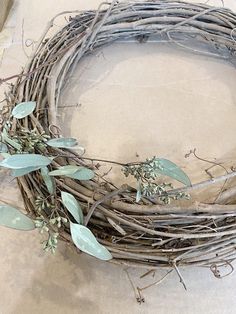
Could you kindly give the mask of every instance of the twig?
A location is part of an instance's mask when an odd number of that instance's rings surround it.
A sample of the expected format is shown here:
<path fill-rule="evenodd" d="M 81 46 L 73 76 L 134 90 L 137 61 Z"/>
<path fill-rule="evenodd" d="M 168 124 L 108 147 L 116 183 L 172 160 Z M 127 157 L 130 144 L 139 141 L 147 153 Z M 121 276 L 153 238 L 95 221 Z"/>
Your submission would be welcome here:
<path fill-rule="evenodd" d="M 121 166 L 125 166 L 128 164 L 124 163 L 123 163 L 116 161 L 109 160 L 96 158 L 84 157 L 85 156 L 81 157 L 79 157 L 83 160 L 88 160 L 92 162 L 101 162 L 111 164 L 115 164 Z M 74 159 L 75 157 L 76 156 L 64 155 L 58 155 L 53 157 L 56 157 L 54 158 L 61 157 L 71 158 Z"/>
<path fill-rule="evenodd" d="M 181 282 L 183 286 L 186 291 L 187 291 L 187 288 L 184 280 L 183 277 L 180 272 L 176 264 L 177 263 L 173 263 L 174 268 L 176 271 L 176 272 L 178 275 L 180 279 L 180 284 Z"/>
<path fill-rule="evenodd" d="M 180 192 L 187 192 L 198 189 L 202 189 L 210 186 L 211 185 L 216 184 L 221 182 L 235 177 L 236 175 L 236 171 L 229 173 L 228 174 L 213 178 L 209 180 L 203 181 L 192 185 L 188 187 L 179 188 L 168 191 L 168 194 L 174 194 Z"/>
<path fill-rule="evenodd" d="M 141 279 L 149 275 L 150 274 L 155 272 L 155 269 L 152 269 L 146 272 L 142 275 L 140 276 L 140 280 Z"/>
<path fill-rule="evenodd" d="M 225 260 L 227 261 L 222 261 L 224 262 L 223 266 L 227 265 L 227 266 L 231 267 L 230 268 L 229 272 L 224 275 L 221 275 L 219 269 L 219 265 L 215 264 L 212 264 L 210 267 L 210 269 L 216 278 L 221 279 L 230 275 L 234 272 L 234 268 L 232 264 L 229 261 Z M 221 264 L 220 266 L 222 266 Z"/>
<path fill-rule="evenodd" d="M 163 282 L 166 277 L 174 270 L 172 269 L 168 271 L 162 278 L 158 280 L 153 283 L 141 288 L 137 287 L 138 290 L 141 291 L 145 290 L 153 286 L 159 285 L 159 284 Z M 151 269 L 150 272 L 152 271 Z"/>
<path fill-rule="evenodd" d="M 126 273 L 131 285 L 134 292 L 135 297 L 136 301 L 140 304 L 145 302 L 145 299 L 142 297 L 141 292 L 138 288 L 136 288 L 131 278 L 127 269 L 124 269 L 124 270 Z"/>
<path fill-rule="evenodd" d="M 85 218 L 84 225 L 86 226 L 88 223 L 96 208 L 102 203 L 110 199 L 115 196 L 124 192 L 126 191 L 130 188 L 126 185 L 124 185 L 119 189 L 106 194 L 104 197 L 94 203 L 89 210 L 86 217 Z"/>

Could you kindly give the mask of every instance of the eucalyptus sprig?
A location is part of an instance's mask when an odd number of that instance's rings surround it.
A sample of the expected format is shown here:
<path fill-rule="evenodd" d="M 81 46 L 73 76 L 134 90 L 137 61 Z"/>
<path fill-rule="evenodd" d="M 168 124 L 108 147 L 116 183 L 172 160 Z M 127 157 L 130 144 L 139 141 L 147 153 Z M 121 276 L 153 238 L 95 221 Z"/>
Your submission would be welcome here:
<path fill-rule="evenodd" d="M 61 228 L 62 224 L 61 222 L 67 222 L 67 219 L 63 217 L 58 217 L 48 220 L 47 220 L 41 215 L 35 219 L 35 227 L 40 230 L 38 231 L 42 234 L 46 233 L 47 235 L 47 239 L 42 242 L 43 248 L 44 251 L 50 252 L 54 254 L 57 248 L 58 239 L 57 241 L 57 239 L 59 235 L 59 228 Z"/>
<path fill-rule="evenodd" d="M 43 248 L 47 253 L 48 251 L 54 254 L 56 251 L 58 242 L 58 238 L 59 234 L 57 233 L 49 233 L 48 235 L 48 239 L 43 242 Z"/>
<path fill-rule="evenodd" d="M 169 194 L 168 191 L 174 188 L 173 187 L 172 184 L 163 182 L 160 183 L 154 182 L 158 179 L 163 176 L 167 176 L 180 182 L 187 186 L 191 184 L 190 180 L 183 170 L 175 164 L 167 159 L 159 158 L 155 157 L 148 159 L 144 162 L 138 163 L 128 164 L 122 168 L 123 174 L 127 177 L 131 175 L 137 180 L 137 190 L 136 201 L 139 202 L 143 196 L 146 197 L 156 197 L 160 200 L 166 204 L 170 203 L 171 199 L 189 199 L 189 195 L 184 193 Z"/>

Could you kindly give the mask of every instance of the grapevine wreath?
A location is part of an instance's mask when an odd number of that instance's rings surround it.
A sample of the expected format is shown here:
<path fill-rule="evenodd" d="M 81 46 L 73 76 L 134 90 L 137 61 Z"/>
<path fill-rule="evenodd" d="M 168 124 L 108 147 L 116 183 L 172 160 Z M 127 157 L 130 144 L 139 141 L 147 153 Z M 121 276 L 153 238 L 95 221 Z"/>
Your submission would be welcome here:
<path fill-rule="evenodd" d="M 15 78 L 16 80 L 6 98 L 7 104 L 2 110 L 1 137 L 1 167 L 11 169 L 12 175 L 16 177 L 22 194 L 27 214 L 7 205 L 0 205 L 0 224 L 17 229 L 28 230 L 38 228 L 47 235 L 43 248 L 52 251 L 56 249 L 58 239 L 65 241 L 78 251 L 78 249 L 98 258 L 120 264 L 153 269 L 161 267 L 171 267 L 179 273 L 179 266 L 207 266 L 220 278 L 219 267 L 226 264 L 230 273 L 233 269 L 232 262 L 236 257 L 236 206 L 233 201 L 236 197 L 236 190 L 234 186 L 222 190 L 217 202 L 209 204 L 188 201 L 192 190 L 199 188 L 207 189 L 210 185 L 231 180 L 236 176 L 234 168 L 226 170 L 226 174 L 198 183 L 191 183 L 186 173 L 172 161 L 157 157 L 152 157 L 142 162 L 130 162 L 125 164 L 86 157 L 77 146 L 76 139 L 62 137 L 57 119 L 57 109 L 63 85 L 83 57 L 108 44 L 120 39 L 134 38 L 141 41 L 148 41 L 149 37 L 166 40 L 181 45 L 181 38 L 189 39 L 193 42 L 201 43 L 208 47 L 208 55 L 217 56 L 230 61 L 235 60 L 236 44 L 234 31 L 236 27 L 236 14 L 228 9 L 171 0 L 158 1 L 120 2 L 104 3 L 96 10 L 61 13 L 71 15 L 65 26 L 58 32 L 52 32 L 54 19 L 50 21 L 27 66 L 21 74 L 1 80 L 1 84 Z M 120 188 L 98 173 L 100 163 L 115 163 L 119 165 L 124 174 L 124 183 Z M 133 176 L 137 181 L 136 187 L 129 186 L 125 181 L 127 176 Z M 182 187 L 174 188 L 168 183 L 168 178 L 180 182 Z"/>

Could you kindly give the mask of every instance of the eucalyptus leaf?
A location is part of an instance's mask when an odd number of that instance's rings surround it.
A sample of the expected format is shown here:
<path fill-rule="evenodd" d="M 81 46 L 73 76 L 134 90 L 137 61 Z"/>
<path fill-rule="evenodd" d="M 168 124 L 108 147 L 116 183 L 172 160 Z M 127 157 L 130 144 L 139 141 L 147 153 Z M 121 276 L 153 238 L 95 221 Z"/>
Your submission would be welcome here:
<path fill-rule="evenodd" d="M 20 144 L 13 140 L 9 137 L 7 132 L 5 128 L 4 129 L 1 135 L 2 136 L 2 140 L 6 143 L 10 145 L 17 150 L 21 150 L 21 148 L 22 148 Z"/>
<path fill-rule="evenodd" d="M 79 152 L 80 154 L 84 154 L 85 152 L 85 148 L 81 146 L 77 146 L 79 145 L 76 146 L 71 148 L 71 150 L 73 150 Z"/>
<path fill-rule="evenodd" d="M 53 194 L 55 190 L 55 183 L 54 178 L 50 177 L 49 175 L 49 171 L 47 167 L 42 167 L 41 170 L 41 174 L 44 182 L 50 194 Z"/>
<path fill-rule="evenodd" d="M 0 154 L 3 158 L 7 158 L 11 156 L 9 153 L 0 153 Z M 1 167 L 1 162 L 0 165 Z"/>
<path fill-rule="evenodd" d="M 160 158 L 158 158 L 158 160 L 160 167 L 157 171 L 159 174 L 167 176 L 172 178 L 182 183 L 187 186 L 191 186 L 191 182 L 189 178 L 186 174 L 181 168 L 171 161 L 166 159 Z"/>
<path fill-rule="evenodd" d="M 47 142 L 46 144 L 52 147 L 63 148 L 67 148 L 76 146 L 78 144 L 76 139 L 74 138 L 54 138 L 56 139 L 52 139 L 48 141 Z"/>
<path fill-rule="evenodd" d="M 29 115 L 35 110 L 36 106 L 36 102 L 30 101 L 28 102 L 23 102 L 15 106 L 13 110 L 12 111 L 12 116 L 18 119 L 21 119 Z"/>
<path fill-rule="evenodd" d="M 74 218 L 79 224 L 83 224 L 83 213 L 81 208 L 78 202 L 72 194 L 65 192 L 61 192 L 62 202 L 63 204 L 71 214 Z"/>
<path fill-rule="evenodd" d="M 74 243 L 80 250 L 97 258 L 103 260 L 108 260 L 112 259 L 112 256 L 110 252 L 103 246 L 99 243 L 98 242 L 92 232 L 86 227 L 82 225 L 77 224 L 70 222 L 70 227 L 72 239 Z"/>
<path fill-rule="evenodd" d="M 25 167 L 27 168 L 13 169 L 11 175 L 15 177 L 18 177 L 23 176 L 27 174 L 37 170 L 41 168 L 39 167 Z"/>
<path fill-rule="evenodd" d="M 78 171 L 80 168 L 81 167 L 70 165 L 66 165 L 68 166 L 63 166 L 61 167 L 57 170 L 56 170 L 49 172 L 49 175 L 52 176 L 62 176 L 71 175 Z"/>
<path fill-rule="evenodd" d="M 19 230 L 24 230 L 26 231 L 35 229 L 35 225 L 33 221 L 28 217 L 15 208 L 12 207 L 7 205 L 0 205 L 0 225 Z"/>
<path fill-rule="evenodd" d="M 93 171 L 87 168 L 83 167 L 68 165 L 67 166 L 63 166 L 56 170 L 49 172 L 49 175 L 52 176 L 66 176 L 74 179 L 81 180 L 89 180 L 93 178 L 95 174 L 94 173 Z"/>
<path fill-rule="evenodd" d="M 92 180 L 90 179 L 94 178 L 95 174 L 92 170 L 89 169 L 84 167 L 80 167 L 80 169 L 74 173 L 70 175 L 68 175 L 68 177 L 79 180 L 83 181 L 84 180 Z"/>
<path fill-rule="evenodd" d="M 0 142 L 0 153 L 7 153 L 8 152 L 8 148 L 6 144 Z"/>
<path fill-rule="evenodd" d="M 18 169 L 32 167 L 41 167 L 46 166 L 51 163 L 51 160 L 48 158 L 39 154 L 14 154 L 16 155 L 11 155 L 11 156 L 5 159 L 1 162 L 0 161 L 0 166 L 12 169 Z"/>

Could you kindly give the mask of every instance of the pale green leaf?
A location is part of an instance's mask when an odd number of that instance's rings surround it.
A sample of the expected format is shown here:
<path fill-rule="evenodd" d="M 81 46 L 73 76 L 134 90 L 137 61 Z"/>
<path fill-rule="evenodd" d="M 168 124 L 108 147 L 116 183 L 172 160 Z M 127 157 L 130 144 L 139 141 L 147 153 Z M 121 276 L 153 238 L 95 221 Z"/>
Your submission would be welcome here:
<path fill-rule="evenodd" d="M 79 224 L 83 224 L 83 213 L 81 208 L 78 202 L 72 194 L 65 192 L 61 192 L 62 202 L 63 204 L 71 214 L 74 218 Z"/>
<path fill-rule="evenodd" d="M 86 227 L 82 225 L 77 224 L 70 222 L 70 227 L 72 239 L 74 243 L 80 250 L 97 258 L 103 260 L 108 260 L 112 259 L 112 256 L 110 252 L 102 245 L 98 242 L 92 232 Z"/>
<path fill-rule="evenodd" d="M 8 148 L 6 144 L 0 142 L 0 153 L 7 153 L 8 152 Z"/>
<path fill-rule="evenodd" d="M 18 210 L 10 206 L 6 205 L 0 205 L 0 225 L 15 229 L 21 230 L 25 230 L 26 231 L 35 229 L 35 225 L 33 221 L 28 217 L 22 213 Z"/>
<path fill-rule="evenodd" d="M 47 141 L 47 145 L 51 146 L 52 147 L 63 148 L 67 148 L 76 146 L 78 144 L 76 139 L 74 138 L 56 138 L 54 139 L 49 139 L 51 140 Z"/>
<path fill-rule="evenodd" d="M 11 156 L 9 153 L 0 153 L 0 154 L 3 158 L 7 158 Z M 1 167 L 1 163 L 0 165 Z"/>
<path fill-rule="evenodd" d="M 13 169 L 11 175 L 15 177 L 18 177 L 23 176 L 27 174 L 37 170 L 41 168 L 39 167 L 25 167 L 27 168 Z"/>
<path fill-rule="evenodd" d="M 41 174 L 45 184 L 50 194 L 53 194 L 55 190 L 55 183 L 54 178 L 50 177 L 49 175 L 49 171 L 47 167 L 42 167 L 41 170 Z"/>
<path fill-rule="evenodd" d="M 67 177 L 79 180 L 89 180 L 93 178 L 95 174 L 94 173 L 93 171 L 87 168 L 83 167 L 68 165 L 67 166 L 63 166 L 61 167 L 57 170 L 52 171 L 48 174 L 51 176 L 67 176 Z"/>
<path fill-rule="evenodd" d="M 80 168 L 81 167 L 70 165 L 66 165 L 68 166 L 63 166 L 61 167 L 57 170 L 56 170 L 49 172 L 49 175 L 52 176 L 64 176 L 73 174 L 79 170 Z"/>
<path fill-rule="evenodd" d="M 3 160 L 0 164 L 0 166 L 12 169 L 18 169 L 32 167 L 41 167 L 46 166 L 51 163 L 51 160 L 48 158 L 44 156 L 37 154 L 14 154 L 16 155 L 11 155 L 11 156 Z"/>
<path fill-rule="evenodd" d="M 10 145 L 17 150 L 21 150 L 21 148 L 22 148 L 20 144 L 13 140 L 9 137 L 7 132 L 5 128 L 4 129 L 1 135 L 2 136 L 2 140 L 6 143 Z"/>
<path fill-rule="evenodd" d="M 186 186 L 190 186 L 191 184 L 191 182 L 189 178 L 183 170 L 178 166 L 174 163 L 169 160 L 160 158 L 158 158 L 158 160 L 160 167 L 157 171 L 159 174 L 167 176 L 172 178 L 186 185 Z"/>
<path fill-rule="evenodd" d="M 18 119 L 21 119 L 29 115 L 35 110 L 36 106 L 36 102 L 30 101 L 28 102 L 23 102 L 15 106 L 13 110 L 12 111 L 12 116 Z"/>
<path fill-rule="evenodd" d="M 68 177 L 79 180 L 83 181 L 84 180 L 92 180 L 90 179 L 94 178 L 95 174 L 92 170 L 89 169 L 84 167 L 80 167 L 80 169 L 74 173 L 70 175 L 68 175 Z"/>

